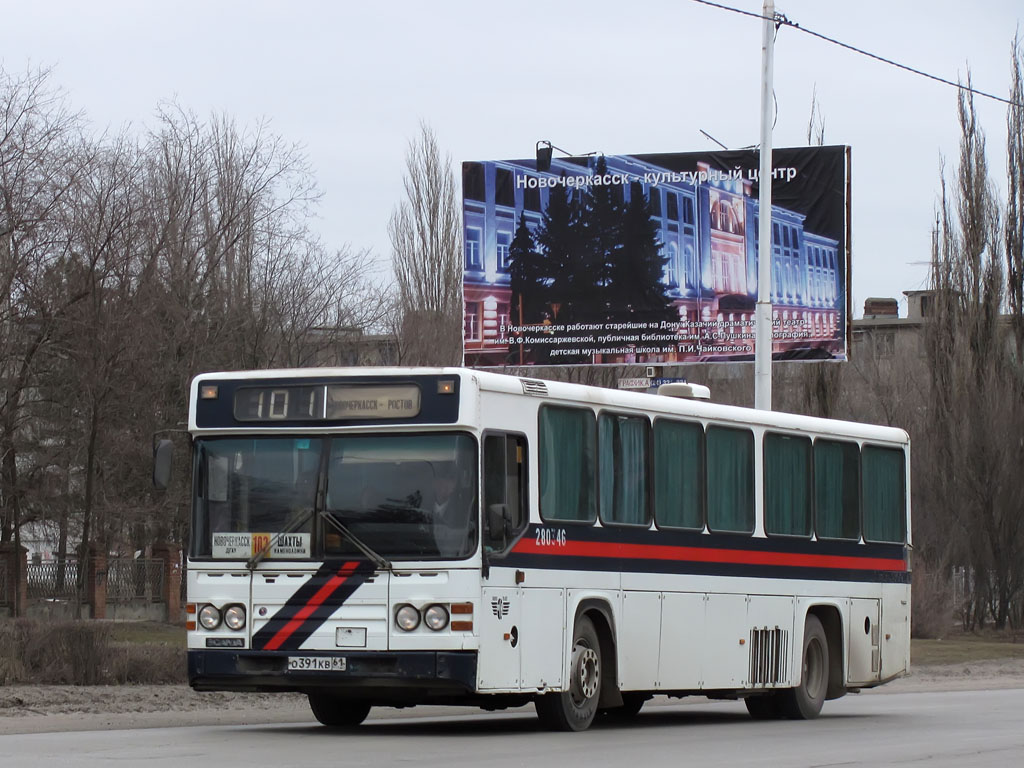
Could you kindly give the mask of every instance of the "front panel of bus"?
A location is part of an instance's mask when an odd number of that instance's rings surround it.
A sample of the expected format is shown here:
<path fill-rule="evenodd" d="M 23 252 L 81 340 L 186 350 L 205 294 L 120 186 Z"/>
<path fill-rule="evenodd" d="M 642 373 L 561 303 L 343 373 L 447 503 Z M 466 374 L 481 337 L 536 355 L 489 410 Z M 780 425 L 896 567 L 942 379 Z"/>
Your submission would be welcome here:
<path fill-rule="evenodd" d="M 416 684 L 441 696 L 472 690 L 477 672 L 473 620 L 480 594 L 479 443 L 463 414 L 464 384 L 458 373 L 390 376 L 358 375 L 306 377 L 218 373 L 193 382 L 193 512 L 188 574 L 189 670 L 192 687 L 207 690 L 303 690 Z"/>

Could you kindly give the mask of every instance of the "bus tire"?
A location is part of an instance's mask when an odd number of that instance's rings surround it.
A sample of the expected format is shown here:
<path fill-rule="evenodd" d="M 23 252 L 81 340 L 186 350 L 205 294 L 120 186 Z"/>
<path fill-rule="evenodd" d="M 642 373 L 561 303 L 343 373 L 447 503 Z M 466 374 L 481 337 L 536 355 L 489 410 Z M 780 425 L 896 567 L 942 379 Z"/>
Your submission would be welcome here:
<path fill-rule="evenodd" d="M 815 615 L 808 614 L 805 620 L 804 634 L 801 659 L 802 671 L 800 685 L 782 692 L 782 702 L 785 715 L 791 719 L 813 719 L 819 716 L 827 692 L 829 679 L 829 662 L 827 638 L 820 621 Z"/>
<path fill-rule="evenodd" d="M 370 703 L 349 700 L 328 694 L 318 693 L 307 694 L 311 710 L 314 716 L 322 725 L 335 728 L 349 728 L 357 726 L 365 720 L 371 708 Z"/>
<path fill-rule="evenodd" d="M 583 731 L 591 725 L 597 712 L 602 682 L 601 651 L 597 633 L 590 619 L 584 615 L 577 619 L 574 631 L 569 674 L 569 690 L 540 696 L 534 701 L 538 716 L 543 726 L 551 730 L 566 731 Z"/>

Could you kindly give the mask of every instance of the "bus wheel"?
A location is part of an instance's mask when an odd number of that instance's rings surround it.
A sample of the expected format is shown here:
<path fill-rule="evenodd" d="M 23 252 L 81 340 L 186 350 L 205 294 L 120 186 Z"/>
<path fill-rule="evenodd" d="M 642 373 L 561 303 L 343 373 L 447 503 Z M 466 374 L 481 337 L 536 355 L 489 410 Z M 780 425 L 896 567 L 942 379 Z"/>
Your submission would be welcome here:
<path fill-rule="evenodd" d="M 589 727 L 596 715 L 602 680 L 601 654 L 598 636 L 589 618 L 583 616 L 578 619 L 575 627 L 569 675 L 569 691 L 544 695 L 535 700 L 535 706 L 542 724 L 548 729 L 563 731 L 582 731 Z"/>
<path fill-rule="evenodd" d="M 807 615 L 805 622 L 802 656 L 802 672 L 800 685 L 782 692 L 782 701 L 785 714 L 792 719 L 814 719 L 819 715 L 826 695 L 829 679 L 829 665 L 827 640 L 819 619 L 813 615 Z"/>
<path fill-rule="evenodd" d="M 746 697 L 744 700 L 748 712 L 753 719 L 760 720 L 766 720 L 777 719 L 783 716 L 783 707 L 778 693 L 768 693 L 770 694 L 757 695 Z"/>
<path fill-rule="evenodd" d="M 327 694 L 315 693 L 309 693 L 308 697 L 310 706 L 314 716 L 322 725 L 338 728 L 353 727 L 359 725 L 367 716 L 371 707 L 369 703 L 348 700 Z"/>

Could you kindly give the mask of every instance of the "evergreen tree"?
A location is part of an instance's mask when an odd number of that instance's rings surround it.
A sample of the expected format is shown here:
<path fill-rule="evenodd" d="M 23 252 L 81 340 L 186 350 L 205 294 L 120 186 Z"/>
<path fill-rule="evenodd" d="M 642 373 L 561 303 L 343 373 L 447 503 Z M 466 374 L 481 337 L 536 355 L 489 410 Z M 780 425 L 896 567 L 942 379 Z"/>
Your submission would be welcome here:
<path fill-rule="evenodd" d="M 587 295 L 586 320 L 604 321 L 615 305 L 617 298 L 611 291 L 611 275 L 622 258 L 624 214 L 623 191 L 621 186 L 601 184 L 592 184 L 582 196 L 581 219 L 586 244 L 583 258 L 580 265 L 581 273 L 578 277 L 579 283 L 588 285 Z M 607 174 L 607 161 L 602 155 L 596 162 L 595 176 L 601 178 Z"/>
<path fill-rule="evenodd" d="M 525 222 L 525 217 L 521 216 L 515 235 L 511 243 L 509 252 L 510 264 L 509 268 L 511 293 L 511 315 L 515 325 L 541 323 L 547 310 L 547 284 L 544 278 L 544 266 L 541 255 L 537 251 L 533 236 Z"/>
<path fill-rule="evenodd" d="M 544 253 L 542 278 L 549 286 L 548 294 L 552 315 L 560 324 L 578 320 L 577 308 L 582 306 L 587 294 L 588 278 L 584 269 L 585 245 L 580 224 L 580 213 L 578 201 L 574 200 L 565 186 L 560 185 L 552 188 L 541 226 L 535 236 Z"/>
<path fill-rule="evenodd" d="M 666 293 L 667 287 L 662 281 L 665 259 L 661 252 L 662 244 L 659 238 L 659 230 L 649 200 L 639 183 L 633 183 L 631 190 L 631 196 L 623 217 L 621 248 L 609 274 L 611 278 L 612 316 L 616 319 L 625 319 L 649 321 L 678 319 L 672 299 Z"/>
<path fill-rule="evenodd" d="M 545 278 L 545 263 L 535 244 L 533 235 L 525 223 L 525 217 L 521 216 L 515 235 L 510 246 L 510 276 L 511 298 L 510 316 L 514 325 L 540 325 L 551 315 L 548 306 L 549 279 Z M 527 360 L 534 363 L 545 364 L 549 358 L 547 345 L 533 345 L 526 343 L 510 345 L 508 363 L 514 365 Z"/>

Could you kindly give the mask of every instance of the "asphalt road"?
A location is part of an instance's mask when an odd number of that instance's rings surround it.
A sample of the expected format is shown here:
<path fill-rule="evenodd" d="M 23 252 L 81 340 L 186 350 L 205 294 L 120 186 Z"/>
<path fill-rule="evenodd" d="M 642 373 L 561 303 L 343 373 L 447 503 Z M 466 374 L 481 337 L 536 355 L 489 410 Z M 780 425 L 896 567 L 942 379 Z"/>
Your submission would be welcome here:
<path fill-rule="evenodd" d="M 658 766 L 923 766 L 1024 766 L 1024 688 L 1001 690 L 912 693 L 850 696 L 827 704 L 821 718 L 810 722 L 755 722 L 748 717 L 742 703 L 695 700 L 649 707 L 627 724 L 602 722 L 580 735 L 540 731 L 536 718 L 529 714 L 477 714 L 461 717 L 401 717 L 367 721 L 358 731 L 340 734 L 308 723 L 241 726 L 212 726 L 0 735 L 0 767 L 139 766 L 150 768 L 190 765 L 252 768 L 266 766 L 415 766 L 419 768 L 462 766 L 512 767 L 620 766 L 627 768 Z"/>

